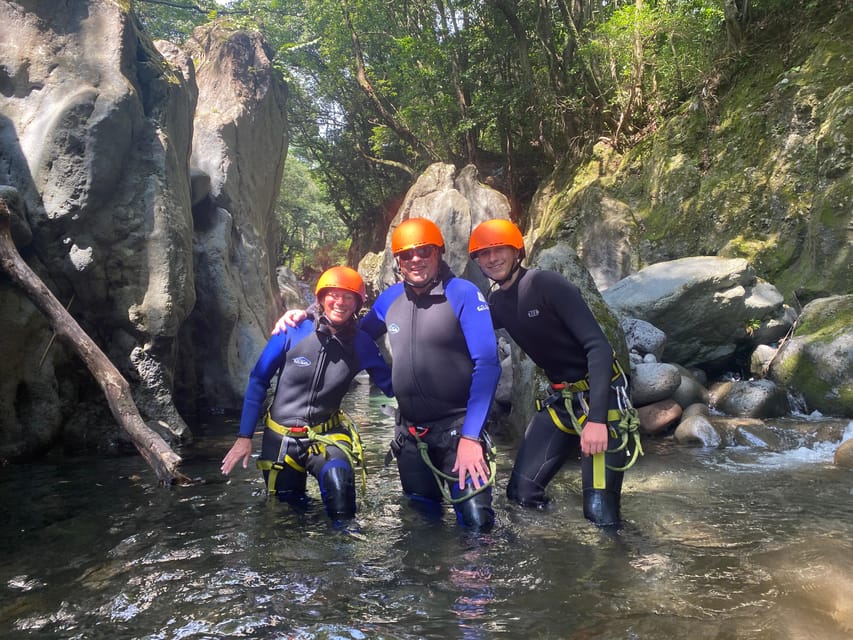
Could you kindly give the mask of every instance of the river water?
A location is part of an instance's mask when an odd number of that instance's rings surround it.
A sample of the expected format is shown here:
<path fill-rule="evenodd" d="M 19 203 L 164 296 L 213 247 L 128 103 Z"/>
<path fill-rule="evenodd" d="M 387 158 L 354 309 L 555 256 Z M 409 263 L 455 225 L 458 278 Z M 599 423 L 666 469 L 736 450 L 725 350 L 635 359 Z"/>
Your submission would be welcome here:
<path fill-rule="evenodd" d="M 393 424 L 380 410 L 383 399 L 361 386 L 347 400 L 346 410 L 361 424 L 369 469 L 367 492 L 361 496 L 357 531 L 333 529 L 310 481 L 314 501 L 302 512 L 265 499 L 258 472 L 240 469 L 224 480 L 217 468 L 237 429 L 234 420 L 198 426 L 196 442 L 182 450 L 184 473 L 201 480 L 193 486 L 162 489 L 141 458 L 68 460 L 0 467 L 0 638 L 159 639 L 272 638 L 314 639 L 649 639 L 837 640 L 853 638 L 853 471 L 834 468 L 831 455 L 841 438 L 853 435 L 853 422 L 797 418 L 767 424 L 784 448 L 744 444 L 713 450 L 680 447 L 668 439 L 645 440 L 646 454 L 626 476 L 623 497 L 624 529 L 615 535 L 600 531 L 582 519 L 579 466 L 571 463 L 551 484 L 552 508 L 539 512 L 508 505 L 503 493 L 515 443 L 500 442 L 496 530 L 484 536 L 464 532 L 449 512 L 442 523 L 424 521 L 401 497 L 396 469 L 382 464 Z"/>

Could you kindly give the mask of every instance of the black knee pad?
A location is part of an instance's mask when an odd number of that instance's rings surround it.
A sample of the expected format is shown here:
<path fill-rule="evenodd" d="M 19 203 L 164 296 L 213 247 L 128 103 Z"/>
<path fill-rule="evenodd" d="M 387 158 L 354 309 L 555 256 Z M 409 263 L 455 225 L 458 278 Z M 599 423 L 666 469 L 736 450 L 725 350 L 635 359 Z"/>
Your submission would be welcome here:
<path fill-rule="evenodd" d="M 346 460 L 337 459 L 332 460 L 323 467 L 319 477 L 319 484 L 322 498 L 329 516 L 333 519 L 346 519 L 354 517 L 356 510 L 356 496 L 354 476 L 352 468 Z"/>

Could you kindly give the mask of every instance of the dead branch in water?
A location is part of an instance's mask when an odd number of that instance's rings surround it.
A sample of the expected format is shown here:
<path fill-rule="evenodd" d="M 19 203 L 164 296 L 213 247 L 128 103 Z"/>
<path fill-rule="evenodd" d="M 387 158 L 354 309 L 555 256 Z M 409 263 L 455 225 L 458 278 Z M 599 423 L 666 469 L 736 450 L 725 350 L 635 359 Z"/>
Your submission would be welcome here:
<path fill-rule="evenodd" d="M 113 364 L 66 310 L 44 283 L 30 268 L 19 254 L 11 236 L 11 213 L 5 200 L 0 196 L 0 265 L 9 276 L 14 284 L 23 289 L 34 305 L 46 315 L 57 337 L 71 347 L 84 362 L 103 390 L 114 417 L 129 436 L 139 452 L 156 474 L 161 484 L 189 483 L 190 479 L 177 471 L 181 459 L 160 436 L 146 425 L 132 398 L 129 384 Z"/>

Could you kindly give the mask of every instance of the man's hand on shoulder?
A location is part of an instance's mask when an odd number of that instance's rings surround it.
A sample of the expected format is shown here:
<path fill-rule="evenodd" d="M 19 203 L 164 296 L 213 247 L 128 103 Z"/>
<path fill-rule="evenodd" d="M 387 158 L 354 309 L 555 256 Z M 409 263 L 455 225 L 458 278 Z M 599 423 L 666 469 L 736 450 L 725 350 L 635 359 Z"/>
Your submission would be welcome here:
<path fill-rule="evenodd" d="M 307 312 L 302 309 L 290 309 L 281 316 L 276 323 L 270 335 L 277 335 L 281 333 L 286 333 L 288 327 L 294 328 L 305 319 L 308 317 Z"/>

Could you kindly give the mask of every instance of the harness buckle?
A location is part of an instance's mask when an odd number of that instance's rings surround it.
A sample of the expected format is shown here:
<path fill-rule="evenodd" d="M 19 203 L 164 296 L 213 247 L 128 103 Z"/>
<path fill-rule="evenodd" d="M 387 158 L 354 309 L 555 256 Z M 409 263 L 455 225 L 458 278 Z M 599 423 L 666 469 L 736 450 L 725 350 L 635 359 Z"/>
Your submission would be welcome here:
<path fill-rule="evenodd" d="M 416 439 L 422 437 L 428 433 L 429 429 L 428 427 L 421 427 L 416 425 L 412 425 L 408 427 L 409 433 Z"/>

